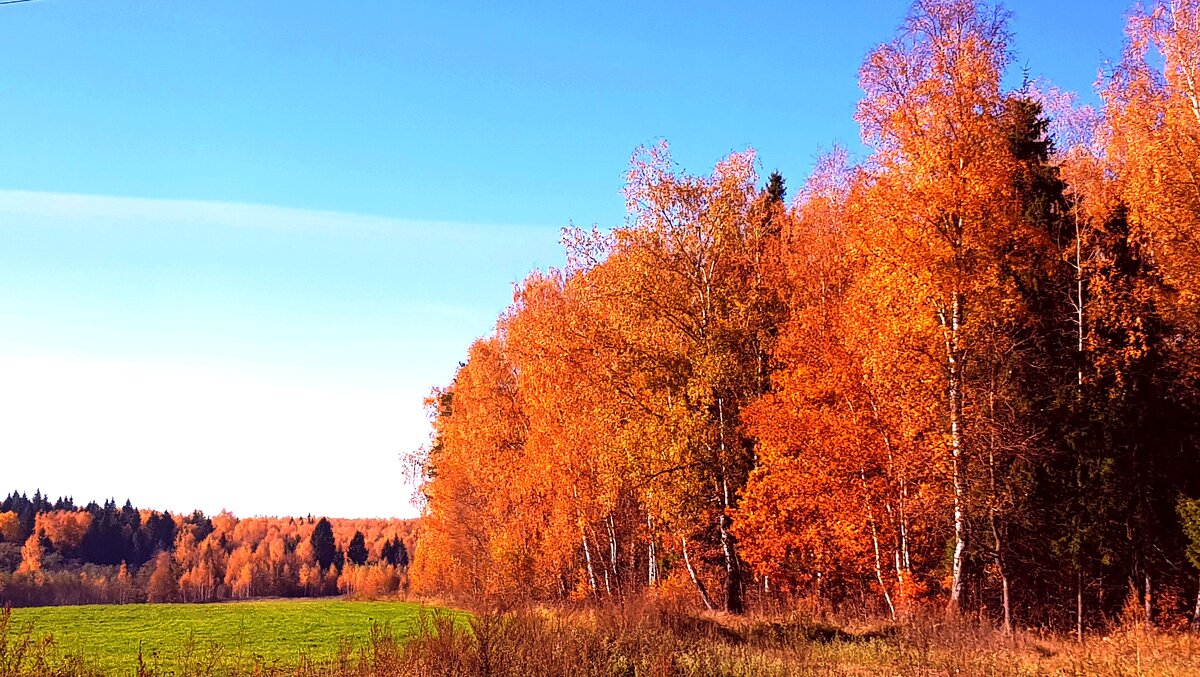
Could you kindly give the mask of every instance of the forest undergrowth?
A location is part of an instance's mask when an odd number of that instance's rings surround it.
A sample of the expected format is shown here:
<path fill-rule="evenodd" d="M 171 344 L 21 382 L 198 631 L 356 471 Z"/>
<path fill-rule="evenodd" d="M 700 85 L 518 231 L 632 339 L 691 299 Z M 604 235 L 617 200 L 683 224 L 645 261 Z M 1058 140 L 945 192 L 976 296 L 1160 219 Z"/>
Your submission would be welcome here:
<path fill-rule="evenodd" d="M 358 648 L 343 640 L 334 659 L 313 661 L 300 652 L 290 665 L 269 664 L 229 647 L 184 641 L 170 671 L 139 655 L 124 673 L 145 677 L 233 677 L 274 675 L 280 677 L 367 677 L 401 675 L 522 676 L 624 676 L 669 677 L 691 675 L 742 677 L 809 675 L 1200 675 L 1200 634 L 1159 630 L 1129 621 L 1076 641 L 1071 637 L 1023 630 L 1008 637 L 998 629 L 967 620 L 947 621 L 939 614 L 918 615 L 900 624 L 862 618 L 815 617 L 812 613 L 790 612 L 741 617 L 692 611 L 649 599 L 633 603 L 567 610 L 550 608 L 477 611 L 466 625 L 445 612 L 427 612 L 412 635 L 400 636 L 387 625 L 373 625 L 368 643 Z M 0 677 L 107 677 L 84 656 L 64 651 L 51 636 L 12 622 L 9 610 L 0 611 Z"/>

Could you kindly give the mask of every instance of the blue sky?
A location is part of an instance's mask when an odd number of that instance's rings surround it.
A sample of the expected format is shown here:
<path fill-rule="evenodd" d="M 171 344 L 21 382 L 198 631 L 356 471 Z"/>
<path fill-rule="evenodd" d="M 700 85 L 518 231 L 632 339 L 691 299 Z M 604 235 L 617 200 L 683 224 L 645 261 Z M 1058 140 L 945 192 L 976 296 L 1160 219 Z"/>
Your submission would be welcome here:
<path fill-rule="evenodd" d="M 260 514 L 412 515 L 399 457 L 428 437 L 420 398 L 450 377 L 472 338 L 488 332 L 516 282 L 532 268 L 559 264 L 558 230 L 566 224 L 616 226 L 624 220 L 620 187 L 633 148 L 665 137 L 683 168 L 701 173 L 728 152 L 756 147 L 764 174 L 778 168 L 797 187 L 820 149 L 838 142 L 856 150 L 857 68 L 867 50 L 890 36 L 908 7 L 902 2 L 774 3 L 508 3 L 254 2 L 165 3 L 140 0 L 44 0 L 0 7 L 0 422 L 0 452 L 6 459 L 0 490 L 38 488 L 83 499 L 127 496 L 147 507 Z M 1119 57 L 1126 2 L 1012 2 L 1016 83 L 1022 66 L 1087 99 L 1103 59 Z"/>

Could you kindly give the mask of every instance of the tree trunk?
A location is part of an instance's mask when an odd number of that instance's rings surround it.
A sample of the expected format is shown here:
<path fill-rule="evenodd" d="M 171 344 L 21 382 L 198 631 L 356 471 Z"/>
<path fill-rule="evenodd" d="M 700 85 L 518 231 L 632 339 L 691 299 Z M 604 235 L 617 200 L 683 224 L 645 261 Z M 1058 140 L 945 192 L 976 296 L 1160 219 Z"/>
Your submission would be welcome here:
<path fill-rule="evenodd" d="M 1147 569 L 1144 573 L 1144 607 L 1145 621 L 1148 627 L 1153 624 L 1152 590 L 1150 573 Z"/>
<path fill-rule="evenodd" d="M 744 597 L 741 566 L 736 549 L 736 541 L 729 529 L 732 521 L 727 512 L 729 505 L 729 491 L 727 482 L 722 478 L 722 502 L 724 509 L 718 517 L 718 525 L 725 563 L 726 574 L 725 587 L 725 608 L 729 613 L 738 614 L 744 613 Z"/>
<path fill-rule="evenodd" d="M 990 527 L 994 543 L 994 558 L 1001 584 L 1003 615 L 1003 625 L 1005 635 L 1012 635 L 1011 609 L 1009 591 L 1009 583 L 1004 558 L 1004 544 L 1001 538 L 997 517 L 997 510 L 996 506 L 999 500 L 996 473 L 995 449 L 998 442 L 993 433 L 988 455 L 988 464 L 990 484 L 990 495 L 989 515 Z M 994 432 L 996 424 L 994 389 L 989 398 L 990 427 Z"/>
<path fill-rule="evenodd" d="M 736 540 L 730 531 L 732 521 L 728 513 L 732 507 L 732 500 L 728 482 L 726 469 L 722 459 L 719 491 L 722 510 L 717 520 L 726 569 L 725 592 L 725 608 L 729 613 L 738 614 L 744 613 L 744 594 L 741 565 L 736 546 Z M 725 439 L 725 421 L 722 397 L 718 397 L 716 401 L 718 409 L 718 432 L 721 457 L 723 460 L 727 451 Z"/>
<path fill-rule="evenodd" d="M 911 563 L 908 545 L 908 518 L 906 512 L 907 486 L 904 471 L 898 470 L 895 462 L 893 449 L 889 433 L 884 433 L 883 438 L 887 452 L 889 476 L 898 480 L 897 507 L 894 515 L 890 502 L 885 504 L 889 518 L 897 529 L 898 539 L 893 553 L 897 582 L 896 586 L 897 596 L 896 602 L 900 605 L 899 611 L 900 615 L 906 615 L 908 606 L 908 573 L 911 568 Z M 872 407 L 878 421 L 878 411 L 872 401 Z"/>
<path fill-rule="evenodd" d="M 584 553 L 590 588 L 593 594 L 596 594 L 598 590 L 597 580 L 594 567 L 586 532 L 585 530 L 582 534 L 582 545 Z"/>
<path fill-rule="evenodd" d="M 1084 318 L 1083 279 L 1080 221 L 1076 217 L 1075 222 L 1075 255 L 1074 268 L 1076 277 L 1075 282 L 1075 295 L 1074 302 L 1076 314 L 1075 321 L 1077 325 L 1076 337 L 1077 341 L 1077 386 L 1081 387 L 1083 382 L 1082 374 L 1084 362 L 1084 345 L 1085 333 Z"/>
<path fill-rule="evenodd" d="M 744 613 L 744 600 L 740 562 L 736 550 L 736 544 L 733 536 L 729 531 L 730 519 L 726 514 L 722 514 L 718 520 L 720 535 L 724 556 L 726 572 L 725 591 L 725 608 L 729 613 L 738 614 Z"/>
<path fill-rule="evenodd" d="M 959 613 L 966 589 L 966 580 L 964 574 L 965 556 L 968 543 L 968 531 L 966 497 L 966 473 L 964 451 L 962 373 L 962 352 L 959 344 L 962 315 L 962 296 L 955 290 L 949 319 L 943 314 L 943 322 L 948 325 L 946 333 L 947 380 L 947 400 L 949 412 L 953 492 L 954 496 L 953 509 L 955 542 L 952 567 L 952 582 L 947 612 L 953 615 Z"/>
<path fill-rule="evenodd" d="M 619 550 L 615 527 L 615 521 L 610 511 L 606 522 L 610 543 L 610 557 L 614 588 L 620 593 L 619 556 Z"/>
<path fill-rule="evenodd" d="M 1073 219 L 1075 228 L 1075 257 L 1073 266 L 1075 274 L 1075 296 L 1073 300 L 1075 306 L 1077 374 L 1075 398 L 1082 398 L 1083 372 L 1085 357 L 1084 277 L 1082 263 L 1081 222 L 1079 218 Z M 1083 598 L 1081 565 L 1077 562 L 1076 639 L 1080 644 L 1083 640 Z M 1082 482 L 1080 474 L 1081 464 L 1078 451 L 1076 451 L 1076 485 L 1081 488 Z M 1102 595 L 1104 586 L 1100 587 Z"/>
<path fill-rule="evenodd" d="M 658 581 L 658 567 L 655 537 L 652 519 L 648 513 L 647 518 L 648 541 L 647 550 L 648 563 L 647 572 L 647 582 L 649 587 L 654 587 Z"/>
<path fill-rule="evenodd" d="M 889 611 L 890 619 L 896 621 L 896 610 L 890 593 L 882 575 L 882 566 L 878 534 L 865 479 L 865 470 L 860 468 L 860 481 L 863 491 L 863 498 L 868 517 L 872 540 L 874 556 L 874 569 L 876 578 Z"/>
<path fill-rule="evenodd" d="M 1193 631 L 1200 631 L 1200 587 L 1198 587 L 1196 601 L 1191 624 Z"/>
<path fill-rule="evenodd" d="M 1013 630 L 1011 612 L 1010 593 L 1008 576 L 1001 570 L 1001 576 L 1004 624 L 1004 630 L 1006 635 L 1013 635 Z"/>
<path fill-rule="evenodd" d="M 690 560 L 686 538 L 681 537 L 682 545 L 682 551 L 686 568 L 707 610 L 711 611 L 715 608 L 705 586 L 698 576 Z"/>
<path fill-rule="evenodd" d="M 1076 638 L 1079 643 L 1083 643 L 1083 599 L 1082 576 L 1082 570 L 1077 567 L 1077 595 L 1076 614 L 1077 618 L 1076 629 Z"/>

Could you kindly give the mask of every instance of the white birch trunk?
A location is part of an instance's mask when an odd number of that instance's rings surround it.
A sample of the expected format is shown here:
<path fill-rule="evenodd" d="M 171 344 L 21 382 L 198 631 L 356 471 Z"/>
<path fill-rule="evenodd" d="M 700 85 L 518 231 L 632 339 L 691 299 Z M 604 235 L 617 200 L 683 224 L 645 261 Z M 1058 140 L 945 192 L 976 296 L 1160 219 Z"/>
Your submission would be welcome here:
<path fill-rule="evenodd" d="M 585 558 L 587 572 L 589 580 L 589 585 L 594 595 L 598 590 L 597 578 L 595 572 L 586 531 L 582 532 L 582 545 Z"/>
<path fill-rule="evenodd" d="M 619 551 L 615 528 L 615 520 L 610 512 L 606 524 L 610 542 L 610 556 L 613 585 L 620 592 L 620 579 L 618 567 L 619 561 Z"/>
<path fill-rule="evenodd" d="M 965 556 L 968 540 L 968 532 L 966 498 L 966 470 L 965 465 L 962 402 L 963 404 L 960 334 L 962 315 L 962 297 L 955 289 L 949 319 L 943 315 L 943 321 L 947 324 L 946 339 L 947 374 L 947 395 L 950 427 L 953 495 L 953 514 L 955 543 L 953 555 L 951 592 L 947 609 L 950 614 L 958 614 L 965 594 L 966 582 L 964 574 Z"/>
<path fill-rule="evenodd" d="M 655 535 L 652 518 L 647 514 L 647 525 L 648 537 L 647 554 L 648 558 L 647 575 L 647 582 L 649 587 L 654 587 L 658 581 L 658 567 Z"/>
<path fill-rule="evenodd" d="M 860 480 L 863 491 L 863 498 L 866 509 L 871 532 L 874 555 L 874 569 L 876 578 L 889 611 L 890 619 L 896 621 L 896 610 L 889 590 L 882 573 L 882 565 L 879 542 L 876 524 L 867 489 L 864 470 L 860 469 Z"/>
<path fill-rule="evenodd" d="M 699 578 L 695 569 L 691 563 L 687 545 L 687 539 L 681 536 L 682 546 L 682 551 L 686 568 L 697 590 L 706 609 L 710 611 L 714 610 L 714 606 L 705 586 Z"/>
<path fill-rule="evenodd" d="M 717 519 L 720 538 L 725 561 L 726 574 L 725 589 L 725 610 L 738 615 L 744 612 L 744 600 L 741 565 L 737 552 L 735 539 L 729 530 L 732 521 L 728 514 L 732 504 L 731 496 L 724 465 L 722 460 L 720 483 L 720 498 L 722 510 Z M 726 447 L 724 432 L 725 423 L 722 398 L 717 398 L 719 421 L 718 433 L 721 457 L 725 459 Z"/>
<path fill-rule="evenodd" d="M 1150 573 L 1147 569 L 1144 573 L 1144 611 L 1146 624 L 1149 626 L 1153 624 L 1152 586 Z"/>

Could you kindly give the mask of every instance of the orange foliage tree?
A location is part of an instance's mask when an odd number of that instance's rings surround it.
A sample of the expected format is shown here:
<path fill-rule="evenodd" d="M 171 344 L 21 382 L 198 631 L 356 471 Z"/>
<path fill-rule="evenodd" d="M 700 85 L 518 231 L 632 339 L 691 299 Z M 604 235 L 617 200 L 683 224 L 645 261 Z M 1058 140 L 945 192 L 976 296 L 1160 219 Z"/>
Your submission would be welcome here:
<path fill-rule="evenodd" d="M 20 526 L 19 517 L 15 512 L 9 511 L 4 512 L 0 512 L 0 540 L 8 542 L 15 542 L 20 540 Z"/>
<path fill-rule="evenodd" d="M 35 520 L 34 531 L 45 535 L 56 550 L 68 554 L 78 550 L 92 523 L 92 517 L 88 512 L 76 511 L 57 510 L 49 512 L 38 514 Z"/>

